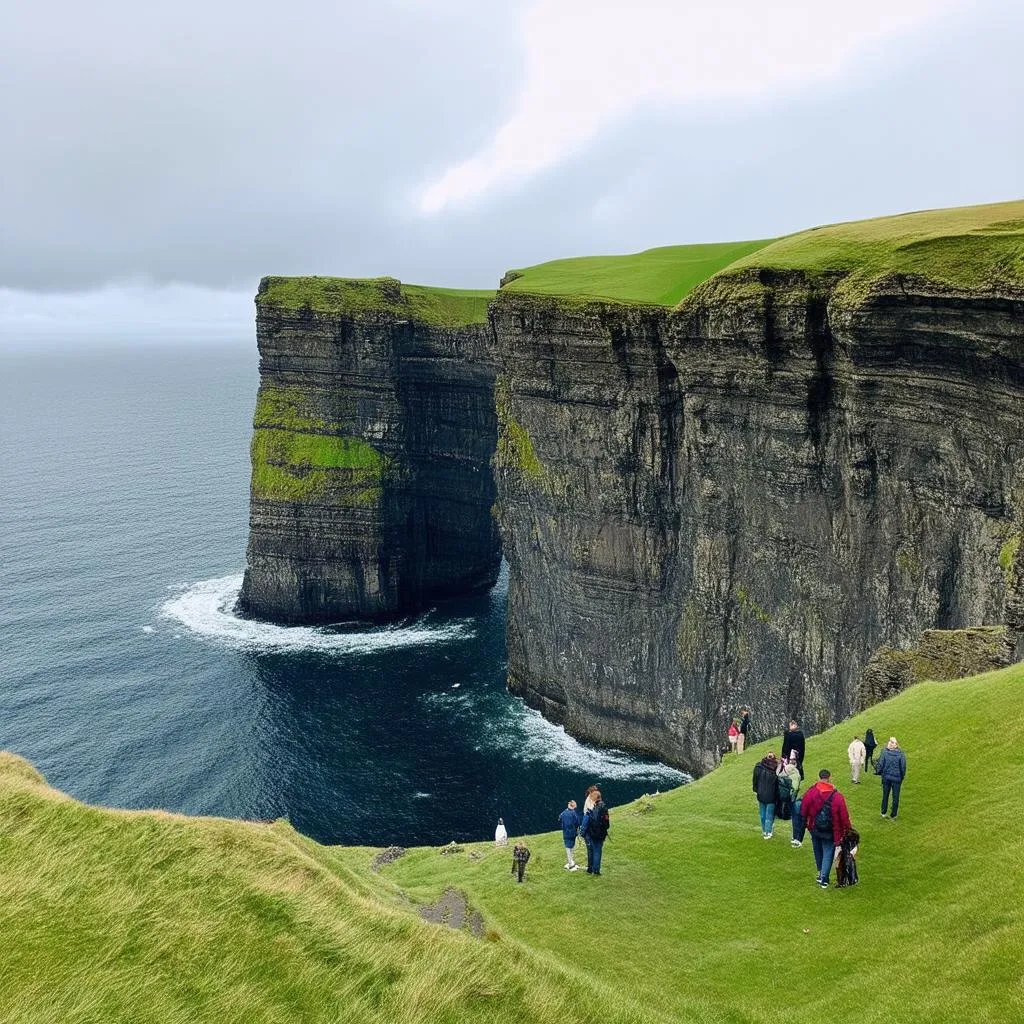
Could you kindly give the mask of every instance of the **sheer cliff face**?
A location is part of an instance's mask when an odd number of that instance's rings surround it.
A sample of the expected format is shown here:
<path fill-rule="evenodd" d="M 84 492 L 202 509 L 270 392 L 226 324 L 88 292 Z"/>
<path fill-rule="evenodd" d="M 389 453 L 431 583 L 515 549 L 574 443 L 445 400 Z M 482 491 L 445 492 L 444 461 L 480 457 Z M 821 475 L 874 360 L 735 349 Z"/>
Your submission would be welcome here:
<path fill-rule="evenodd" d="M 1013 620 L 1020 566 L 1006 555 L 1019 531 L 1024 475 L 1024 295 L 955 294 L 895 277 L 858 296 L 844 295 L 837 278 L 751 271 L 708 282 L 676 312 L 500 294 L 491 310 L 501 363 L 497 389 L 499 516 L 510 568 L 509 678 L 512 689 L 579 736 L 640 749 L 699 770 L 712 765 L 727 718 L 740 703 L 751 703 L 758 733 L 770 735 L 793 713 L 814 730 L 854 710 L 857 676 L 876 646 L 910 643 L 922 630 Z"/>
<path fill-rule="evenodd" d="M 273 281 L 263 283 L 257 303 L 257 329 L 262 376 L 254 421 L 250 535 L 240 608 L 247 613 L 280 621 L 326 622 L 403 613 L 421 609 L 439 596 L 487 587 L 495 582 L 500 562 L 500 544 L 491 512 L 495 491 L 490 462 L 496 439 L 490 328 L 485 322 L 452 325 L 424 322 L 396 280 L 348 285 L 337 310 L 274 301 Z"/>

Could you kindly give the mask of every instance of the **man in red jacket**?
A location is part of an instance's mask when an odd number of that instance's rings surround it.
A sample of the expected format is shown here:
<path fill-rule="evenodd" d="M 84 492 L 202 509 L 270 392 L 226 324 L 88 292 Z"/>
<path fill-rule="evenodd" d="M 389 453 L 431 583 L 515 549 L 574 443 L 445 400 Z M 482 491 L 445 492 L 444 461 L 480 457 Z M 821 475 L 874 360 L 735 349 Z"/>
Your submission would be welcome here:
<path fill-rule="evenodd" d="M 800 813 L 804 818 L 811 837 L 817 871 L 816 880 L 822 889 L 827 889 L 835 850 L 848 830 L 852 827 L 845 799 L 830 781 L 830 772 L 823 768 L 819 773 L 819 781 L 812 786 L 803 797 Z"/>

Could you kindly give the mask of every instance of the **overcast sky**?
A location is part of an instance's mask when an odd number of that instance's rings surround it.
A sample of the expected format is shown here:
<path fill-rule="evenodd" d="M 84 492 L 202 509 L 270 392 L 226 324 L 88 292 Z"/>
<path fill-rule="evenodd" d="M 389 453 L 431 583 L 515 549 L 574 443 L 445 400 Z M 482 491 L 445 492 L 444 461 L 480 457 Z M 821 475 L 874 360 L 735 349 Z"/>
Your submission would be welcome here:
<path fill-rule="evenodd" d="M 36 0 L 5 5 L 0 55 L 0 338 L 13 341 L 63 335 L 153 337 L 251 336 L 252 296 L 261 274 L 394 275 L 411 282 L 470 287 L 493 287 L 505 269 L 567 255 L 630 251 L 662 244 L 772 236 L 820 223 L 922 208 L 1024 197 L 1024 5 L 1018 0 L 628 0 L 458 0 L 292 1 L 238 0 Z"/>

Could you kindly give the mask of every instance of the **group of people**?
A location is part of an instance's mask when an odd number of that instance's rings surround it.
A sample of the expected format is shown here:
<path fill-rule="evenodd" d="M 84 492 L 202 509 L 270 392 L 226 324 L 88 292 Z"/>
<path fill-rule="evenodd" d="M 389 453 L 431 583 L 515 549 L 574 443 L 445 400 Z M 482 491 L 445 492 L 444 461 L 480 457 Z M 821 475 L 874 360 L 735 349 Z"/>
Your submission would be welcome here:
<path fill-rule="evenodd" d="M 856 856 L 860 840 L 859 833 L 853 828 L 845 799 L 833 783 L 829 769 L 820 769 L 817 780 L 801 795 L 804 776 L 805 737 L 796 720 L 791 720 L 783 738 L 781 758 L 771 752 L 754 766 L 752 788 L 757 797 L 763 839 L 772 839 L 776 816 L 792 821 L 791 847 L 800 848 L 809 832 L 814 853 L 817 884 L 824 889 L 829 888 L 831 869 L 835 862 L 837 883 L 842 887 L 857 882 Z M 863 741 L 856 735 L 848 748 L 852 782 L 859 785 L 860 773 L 866 764 L 871 764 L 882 780 L 881 817 L 887 818 L 890 795 L 892 799 L 891 819 L 897 818 L 901 785 L 906 773 L 906 758 L 895 737 L 891 737 L 876 764 L 872 755 L 877 746 L 872 730 L 868 730 Z"/>
<path fill-rule="evenodd" d="M 750 709 L 744 706 L 741 710 L 741 718 L 733 719 L 728 730 L 728 739 L 730 752 L 742 753 L 745 748 L 750 725 Z"/>
<path fill-rule="evenodd" d="M 583 839 L 587 854 L 586 872 L 600 877 L 604 843 L 610 830 L 610 816 L 599 789 L 595 784 L 586 790 L 583 812 L 581 816 L 576 800 L 570 800 L 558 819 L 561 826 L 566 856 L 565 869 L 572 872 L 578 871 L 580 866 L 575 859 L 575 848 L 578 837 Z M 517 882 L 524 881 L 526 866 L 532 854 L 522 838 L 513 848 L 512 874 L 517 877 Z M 501 847 L 506 846 L 508 841 L 507 832 L 503 819 L 499 819 L 495 833 L 495 845 Z"/>

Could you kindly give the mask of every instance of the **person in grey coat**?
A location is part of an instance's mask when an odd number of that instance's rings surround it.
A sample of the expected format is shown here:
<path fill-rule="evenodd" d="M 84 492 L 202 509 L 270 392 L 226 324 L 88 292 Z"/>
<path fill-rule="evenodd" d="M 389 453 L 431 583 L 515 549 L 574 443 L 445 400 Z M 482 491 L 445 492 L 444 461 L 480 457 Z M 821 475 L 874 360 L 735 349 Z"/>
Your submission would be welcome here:
<path fill-rule="evenodd" d="M 898 811 L 901 786 L 907 770 L 906 756 L 899 746 L 895 737 L 890 737 L 886 747 L 879 759 L 876 770 L 881 777 L 882 787 L 881 817 L 896 820 Z M 887 815 L 890 793 L 892 797 L 892 808 L 891 815 Z"/>

